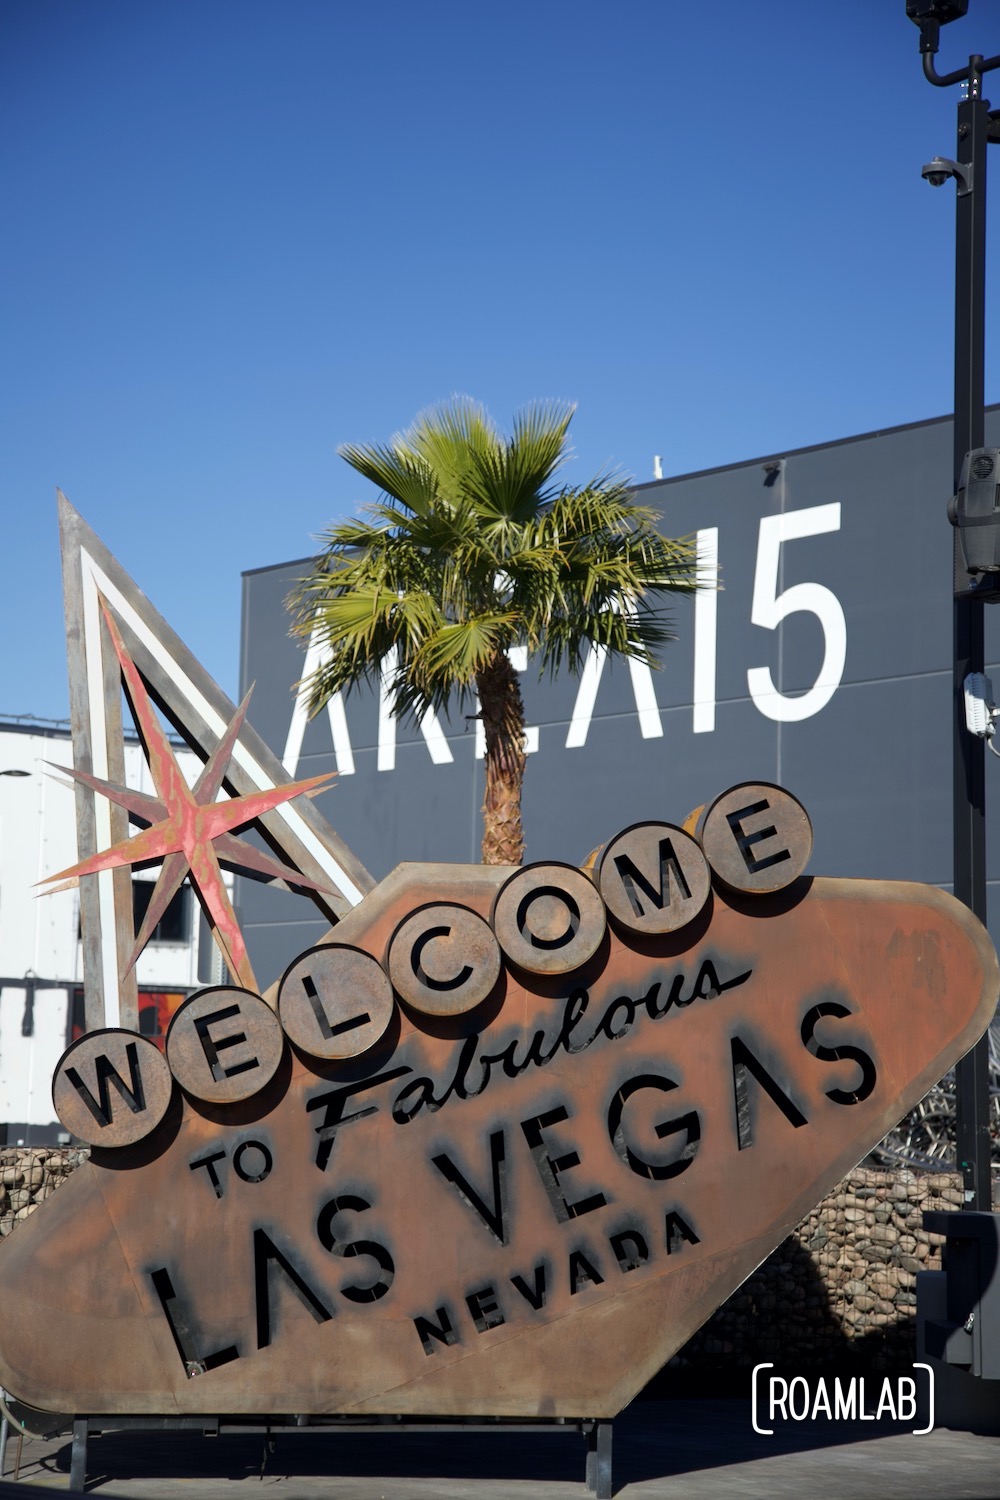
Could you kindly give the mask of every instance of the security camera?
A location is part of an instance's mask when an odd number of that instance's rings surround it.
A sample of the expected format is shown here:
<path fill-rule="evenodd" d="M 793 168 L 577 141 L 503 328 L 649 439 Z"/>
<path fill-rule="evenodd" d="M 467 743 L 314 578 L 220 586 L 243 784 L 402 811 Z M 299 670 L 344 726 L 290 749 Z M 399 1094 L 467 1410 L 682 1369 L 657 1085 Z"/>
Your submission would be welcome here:
<path fill-rule="evenodd" d="M 942 187 L 951 176 L 960 177 L 960 169 L 958 163 L 938 156 L 923 166 L 921 170 L 921 175 L 932 187 Z"/>
<path fill-rule="evenodd" d="M 985 741 L 992 753 L 1000 756 L 993 742 L 1000 711 L 993 701 L 993 687 L 990 678 L 980 673 L 966 675 L 964 682 L 964 691 L 966 726 L 969 733 Z"/>
<path fill-rule="evenodd" d="M 935 187 L 941 187 L 950 176 L 956 179 L 958 196 L 963 197 L 971 194 L 973 190 L 973 169 L 971 164 L 963 164 L 956 161 L 938 156 L 921 168 L 921 176 Z"/>
<path fill-rule="evenodd" d="M 906 9 L 907 16 L 917 25 L 923 25 L 930 21 L 940 24 L 947 24 L 966 15 L 968 8 L 968 0 L 907 0 Z"/>

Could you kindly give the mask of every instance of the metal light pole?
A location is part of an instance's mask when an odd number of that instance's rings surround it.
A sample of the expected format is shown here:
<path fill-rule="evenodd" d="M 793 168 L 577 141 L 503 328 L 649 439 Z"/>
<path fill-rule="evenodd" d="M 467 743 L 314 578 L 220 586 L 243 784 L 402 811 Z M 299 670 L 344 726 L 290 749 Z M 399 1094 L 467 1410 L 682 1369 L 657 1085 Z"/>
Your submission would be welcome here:
<path fill-rule="evenodd" d="M 966 454 L 984 444 L 984 397 L 986 194 L 987 143 L 1000 137 L 1000 118 L 995 118 L 982 94 L 982 75 L 1000 66 L 1000 57 L 970 56 L 968 66 L 940 76 L 935 66 L 940 26 L 965 14 L 969 0 L 907 0 L 907 14 L 920 28 L 920 47 L 926 79 L 939 88 L 964 83 L 967 95 L 959 103 L 955 161 L 937 158 L 922 169 L 924 177 L 937 187 L 952 176 L 957 183 L 954 418 L 953 429 L 954 491 L 957 495 Z M 996 598 L 995 588 L 979 589 L 966 578 L 967 587 L 953 604 L 953 872 L 955 894 L 985 923 L 987 918 L 985 847 L 985 742 L 966 729 L 963 685 L 968 674 L 984 672 L 984 593 Z M 966 1208 L 986 1212 L 992 1210 L 988 1064 L 990 1039 L 986 1034 L 956 1068 L 956 1145 Z"/>
<path fill-rule="evenodd" d="M 969 60 L 967 97 L 959 102 L 956 160 L 969 169 L 970 185 L 965 190 L 959 182 L 956 209 L 955 381 L 953 435 L 954 494 L 967 452 L 984 444 L 984 400 L 986 193 L 988 102 L 982 99 L 983 57 L 973 56 Z M 985 923 L 987 919 L 985 812 L 985 741 L 969 733 L 965 725 L 964 684 L 967 674 L 984 672 L 984 601 L 980 598 L 955 598 L 953 605 L 953 739 L 954 893 Z M 988 1058 L 988 1032 L 956 1066 L 956 1150 L 963 1181 L 963 1200 L 969 1208 L 986 1212 L 992 1209 Z M 932 53 L 924 53 L 925 73 L 936 82 Z"/>

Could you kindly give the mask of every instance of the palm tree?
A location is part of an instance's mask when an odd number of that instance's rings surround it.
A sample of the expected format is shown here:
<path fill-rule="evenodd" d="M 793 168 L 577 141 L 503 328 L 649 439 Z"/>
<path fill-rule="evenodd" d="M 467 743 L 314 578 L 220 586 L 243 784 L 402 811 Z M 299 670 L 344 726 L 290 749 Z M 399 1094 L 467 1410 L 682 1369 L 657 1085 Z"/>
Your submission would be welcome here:
<path fill-rule="evenodd" d="M 390 683 L 395 713 L 417 715 L 477 695 L 485 736 L 484 864 L 521 864 L 524 848 L 520 804 L 524 767 L 524 712 L 518 679 L 506 653 L 521 644 L 537 657 L 541 671 L 579 673 L 587 645 L 655 665 L 659 648 L 673 638 L 663 596 L 695 588 L 695 556 L 691 540 L 667 541 L 656 530 L 657 513 L 635 503 L 622 477 L 603 475 L 584 487 L 558 487 L 553 480 L 567 456 L 572 405 L 538 403 L 516 417 L 511 437 L 502 436 L 482 407 L 461 397 L 417 417 L 412 427 L 385 446 L 343 446 L 340 455 L 383 492 L 360 519 L 333 524 L 318 538 L 323 549 L 290 598 L 295 633 L 309 638 L 318 628 L 325 658 L 306 683 L 311 711 L 320 710 L 334 694 L 366 680 L 376 684 L 387 660 L 395 664 Z"/>

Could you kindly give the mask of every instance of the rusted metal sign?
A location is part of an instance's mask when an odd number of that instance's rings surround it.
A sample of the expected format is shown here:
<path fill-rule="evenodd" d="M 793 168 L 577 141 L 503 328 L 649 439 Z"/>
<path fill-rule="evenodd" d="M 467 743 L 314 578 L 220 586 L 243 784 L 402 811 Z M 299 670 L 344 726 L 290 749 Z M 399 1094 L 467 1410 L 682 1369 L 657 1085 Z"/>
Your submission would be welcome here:
<path fill-rule="evenodd" d="M 54 1085 L 61 1118 L 95 1145 L 93 1160 L 12 1236 L 0 1254 L 0 1384 L 34 1405 L 70 1411 L 613 1416 L 813 1205 L 970 1045 L 990 1020 L 999 986 L 996 958 L 983 927 L 947 894 L 925 886 L 806 878 L 809 824 L 801 805 L 780 789 L 755 783 L 728 791 L 701 819 L 701 843 L 670 823 L 655 820 L 613 837 L 591 874 L 553 863 L 518 870 L 402 865 L 285 975 L 268 1002 L 237 986 L 199 992 L 175 1015 L 164 1058 L 133 1034 L 109 1030 L 85 1037 L 64 1055 Z"/>
<path fill-rule="evenodd" d="M 74 709 L 82 860 L 63 876 L 105 885 L 83 903 L 89 1032 L 60 1059 L 52 1093 L 59 1118 L 94 1154 L 0 1249 L 0 1386 L 41 1410 L 90 1414 L 411 1415 L 600 1418 L 613 1416 L 807 1212 L 984 1032 L 998 996 L 997 958 L 982 925 L 950 896 L 930 887 L 807 877 L 812 832 L 806 811 L 789 792 L 762 782 L 736 786 L 682 824 L 661 815 L 617 833 L 584 870 L 553 861 L 520 869 L 403 865 L 378 886 L 339 841 L 244 723 L 75 514 L 62 502 L 70 634 L 91 644 L 105 698 L 100 743 L 112 737 L 123 684 L 145 738 L 156 798 L 124 788 L 114 754 L 91 755 L 97 689 Z M 113 882 L 136 859 L 163 858 L 157 901 L 190 869 L 228 964 L 232 983 L 195 992 L 174 1015 L 163 1054 L 131 1028 L 100 1023 L 129 1013 L 127 975 L 144 938 L 122 914 Z M 219 872 L 218 860 L 239 861 L 323 900 L 340 919 L 326 941 L 295 957 L 273 992 L 260 996 Z M 206 761 L 196 786 L 184 787 L 151 703 L 164 705 Z M 237 829 L 262 822 L 286 863 L 239 843 Z M 124 815 L 147 826 L 130 839 Z"/>

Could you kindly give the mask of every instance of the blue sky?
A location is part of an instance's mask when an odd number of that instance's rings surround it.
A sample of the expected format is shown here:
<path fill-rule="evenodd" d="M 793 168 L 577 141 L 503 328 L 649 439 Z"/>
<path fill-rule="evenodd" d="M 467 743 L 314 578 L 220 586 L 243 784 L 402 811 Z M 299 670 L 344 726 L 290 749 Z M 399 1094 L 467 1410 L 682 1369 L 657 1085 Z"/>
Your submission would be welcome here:
<path fill-rule="evenodd" d="M 7 0 L 0 13 L 3 234 L 2 505 L 0 715 L 68 713 L 54 486 L 59 485 L 226 691 L 236 694 L 241 571 L 308 554 L 312 535 L 365 500 L 364 484 L 335 454 L 339 442 L 382 440 L 453 391 L 477 396 L 504 424 L 523 403 L 546 396 L 576 400 L 574 481 L 610 465 L 648 481 L 657 452 L 667 473 L 687 472 L 941 414 L 951 409 L 954 189 L 929 190 L 918 169 L 933 154 L 953 155 L 957 92 L 926 85 L 904 0 L 843 0 L 835 7 L 793 0 L 625 0 L 615 7 L 589 0 L 373 0 L 366 6 L 319 0 Z M 1000 13 L 985 0 L 971 0 L 970 17 L 942 31 L 941 69 L 1000 50 Z M 990 352 L 986 398 L 1000 399 L 997 353 Z M 993 286 L 1000 181 L 990 205 Z"/>

